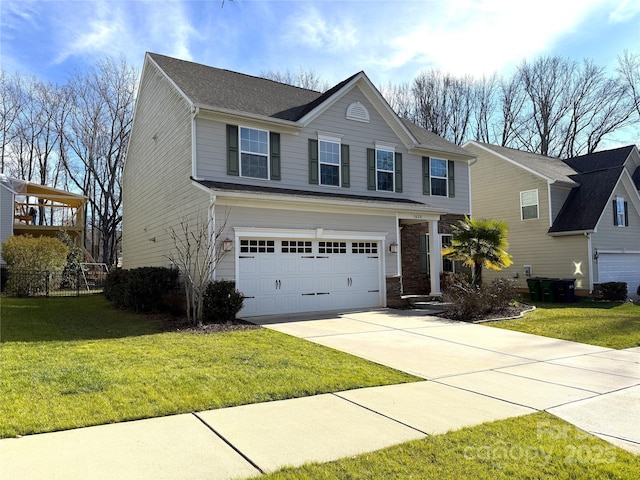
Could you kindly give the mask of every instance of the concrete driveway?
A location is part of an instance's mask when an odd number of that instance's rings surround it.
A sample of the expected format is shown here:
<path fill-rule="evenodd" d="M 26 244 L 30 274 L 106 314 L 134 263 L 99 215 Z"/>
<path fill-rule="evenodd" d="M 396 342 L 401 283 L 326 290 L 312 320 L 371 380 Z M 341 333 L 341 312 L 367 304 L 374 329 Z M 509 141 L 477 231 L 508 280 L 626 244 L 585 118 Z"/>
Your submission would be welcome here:
<path fill-rule="evenodd" d="M 545 410 L 583 429 L 633 453 L 640 454 L 640 430 L 636 427 L 640 413 L 640 349 L 616 350 L 461 322 L 453 322 L 416 311 L 384 310 L 317 316 L 265 317 L 251 319 L 262 326 L 361 357 L 430 380 L 421 387 L 396 386 L 382 387 L 372 396 L 372 389 L 355 390 L 344 394 L 352 401 L 401 421 L 408 412 L 412 412 L 408 423 L 416 425 L 415 412 L 422 410 L 424 430 L 434 433 L 434 422 L 447 422 L 447 412 L 472 411 L 480 406 L 479 398 L 485 399 L 483 418 L 503 418 L 508 406 L 514 409 L 510 415 L 524 414 L 528 411 Z M 406 396 L 402 391 L 417 388 L 422 390 Z M 444 431 L 460 425 L 442 425 Z M 487 412 L 495 408 L 495 417 Z"/>

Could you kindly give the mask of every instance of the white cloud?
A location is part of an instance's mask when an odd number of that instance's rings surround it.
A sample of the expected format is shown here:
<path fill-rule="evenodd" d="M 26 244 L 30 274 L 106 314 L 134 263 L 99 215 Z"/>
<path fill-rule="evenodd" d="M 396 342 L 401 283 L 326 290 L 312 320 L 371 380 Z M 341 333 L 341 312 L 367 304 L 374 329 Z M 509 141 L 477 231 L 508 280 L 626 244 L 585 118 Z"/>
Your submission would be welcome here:
<path fill-rule="evenodd" d="M 372 61 L 381 67 L 389 69 L 398 68 L 410 62 L 421 63 L 425 67 L 436 66 L 445 71 L 458 75 L 467 74 L 480 75 L 492 73 L 518 63 L 523 59 L 547 51 L 559 37 L 577 28 L 587 15 L 602 4 L 604 0 L 543 0 L 527 3 L 499 0 L 456 0 L 449 2 L 428 2 L 422 12 L 414 12 L 414 23 L 404 33 L 388 41 L 390 55 Z"/>
<path fill-rule="evenodd" d="M 283 30 L 287 33 L 283 36 L 284 42 L 290 46 L 303 46 L 329 53 L 344 53 L 350 51 L 359 43 L 357 30 L 347 17 L 334 14 L 330 16 L 313 6 L 306 5 L 303 9 L 295 12 L 285 20 Z"/>
<path fill-rule="evenodd" d="M 616 7 L 609 17 L 610 21 L 616 23 L 625 22 L 631 19 L 636 16 L 640 15 L 640 1 L 636 0 L 624 0 L 620 2 L 615 2 Z M 637 26 L 640 36 L 640 21 L 638 21 Z"/>
<path fill-rule="evenodd" d="M 188 60 L 193 59 L 189 47 L 191 40 L 196 34 L 185 11 L 183 1 L 147 1 L 121 2 L 104 0 L 99 2 L 80 2 L 86 5 L 78 5 L 79 2 L 71 2 L 71 6 L 80 9 L 88 5 L 89 11 L 72 13 L 68 12 L 67 20 L 61 26 L 61 38 L 66 39 L 56 59 L 56 63 L 61 63 L 73 56 L 91 56 L 100 55 L 121 56 L 138 65 L 146 50 L 158 50 L 173 56 Z"/>

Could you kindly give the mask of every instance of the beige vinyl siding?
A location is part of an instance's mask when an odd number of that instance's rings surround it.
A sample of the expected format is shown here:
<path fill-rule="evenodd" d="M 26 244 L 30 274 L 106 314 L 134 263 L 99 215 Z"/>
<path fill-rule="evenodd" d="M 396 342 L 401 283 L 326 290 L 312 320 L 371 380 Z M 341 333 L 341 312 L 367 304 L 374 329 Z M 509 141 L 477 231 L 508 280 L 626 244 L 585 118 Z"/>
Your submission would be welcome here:
<path fill-rule="evenodd" d="M 215 209 L 216 221 L 218 230 L 223 224 L 226 217 L 226 227 L 219 238 L 234 238 L 234 228 L 266 228 L 304 230 L 313 229 L 333 230 L 338 231 L 378 233 L 386 235 L 386 245 L 390 244 L 395 238 L 396 226 L 395 214 L 389 215 L 368 215 L 330 212 L 306 211 L 302 209 L 293 210 L 289 209 L 259 208 L 240 206 L 227 206 L 218 204 Z M 216 270 L 216 278 L 221 279 L 235 280 L 234 251 L 225 256 Z M 397 267 L 396 254 L 390 254 L 386 248 L 385 254 L 386 276 L 397 275 Z"/>
<path fill-rule="evenodd" d="M 575 278 L 577 288 L 589 288 L 589 267 L 586 237 L 582 235 L 555 237 L 546 234 L 550 226 L 549 214 L 549 193 L 547 181 L 542 178 L 473 145 L 467 145 L 466 149 L 479 157 L 471 167 L 472 210 L 474 218 L 492 218 L 506 221 L 509 228 L 508 235 L 509 251 L 514 262 L 512 266 L 501 271 L 486 270 L 483 274 L 485 281 L 501 278 L 514 279 L 514 274 L 518 275 L 516 281 L 519 287 L 526 287 L 526 277 L 524 273 L 524 265 L 531 265 L 534 277 Z M 520 201 L 520 192 L 534 189 L 538 189 L 539 219 L 521 220 Z"/>
<path fill-rule="evenodd" d="M 123 268 L 132 268 L 146 266 L 169 266 L 173 243 L 169 238 L 168 225 L 179 225 L 181 218 L 198 214 L 206 215 L 210 196 L 193 186 L 191 180 L 191 120 L 190 107 L 183 97 L 171 87 L 168 81 L 147 60 L 140 86 L 141 94 L 137 101 L 133 127 L 123 175 Z"/>
<path fill-rule="evenodd" d="M 9 236 L 13 234 L 14 214 L 14 195 L 10 190 L 0 185 L 0 265 L 5 263 L 1 255 L 2 252 L 1 245 Z"/>
<path fill-rule="evenodd" d="M 201 118 L 197 119 L 197 175 L 203 179 L 323 192 L 332 191 L 345 194 L 377 196 L 385 198 L 409 198 L 452 213 L 463 214 L 469 212 L 469 167 L 466 161 L 457 161 L 455 167 L 455 179 L 456 185 L 455 198 L 432 196 L 423 196 L 422 191 L 422 156 L 409 154 L 400 140 L 359 88 L 355 87 L 296 135 L 281 133 L 281 181 L 260 180 L 226 175 L 226 148 L 225 123 Z M 331 134 L 341 137 L 343 144 L 349 145 L 350 155 L 350 188 L 334 187 L 309 184 L 308 159 L 308 139 L 318 139 L 318 133 Z M 367 189 L 367 169 L 366 154 L 367 148 L 375 148 L 375 141 L 395 145 L 395 152 L 403 153 L 403 193 L 371 191 Z M 346 119 L 347 107 L 354 102 L 359 102 L 369 110 L 370 122 L 366 123 Z M 439 158 L 447 159 L 447 155 L 438 155 Z M 253 126 L 248 121 L 246 126 Z"/>
<path fill-rule="evenodd" d="M 571 188 L 566 186 L 550 185 L 551 203 L 551 208 L 552 224 L 556 218 L 568 196 L 571 191 Z"/>

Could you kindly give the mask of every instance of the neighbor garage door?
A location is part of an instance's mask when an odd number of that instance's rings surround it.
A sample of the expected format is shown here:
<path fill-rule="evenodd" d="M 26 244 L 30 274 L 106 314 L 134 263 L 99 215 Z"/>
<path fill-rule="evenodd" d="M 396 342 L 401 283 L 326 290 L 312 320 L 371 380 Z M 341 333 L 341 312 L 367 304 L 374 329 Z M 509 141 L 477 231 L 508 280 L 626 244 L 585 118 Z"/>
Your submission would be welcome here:
<path fill-rule="evenodd" d="M 240 316 L 253 316 L 382 306 L 381 288 L 381 263 L 379 242 L 352 240 L 303 240 L 295 239 L 239 238 L 237 287 L 246 297 Z"/>
<path fill-rule="evenodd" d="M 601 283 L 614 281 L 627 283 L 628 291 L 629 295 L 635 295 L 640 282 L 640 254 L 636 253 L 600 253 L 598 260 L 598 282 Z"/>

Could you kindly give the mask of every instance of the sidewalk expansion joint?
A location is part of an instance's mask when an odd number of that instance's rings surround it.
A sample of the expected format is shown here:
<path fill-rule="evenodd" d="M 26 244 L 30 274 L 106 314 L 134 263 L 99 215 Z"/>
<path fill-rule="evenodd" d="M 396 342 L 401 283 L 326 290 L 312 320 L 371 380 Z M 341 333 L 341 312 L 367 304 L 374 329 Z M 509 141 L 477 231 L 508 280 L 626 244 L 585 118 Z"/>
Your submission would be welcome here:
<path fill-rule="evenodd" d="M 234 445 L 220 433 L 217 431 L 197 414 L 195 411 L 191 414 L 196 418 L 218 437 L 237 453 L 246 461 L 257 470 L 261 475 L 266 473 L 252 460 L 245 454 Z"/>
<path fill-rule="evenodd" d="M 344 397 L 340 396 L 338 391 L 337 393 L 331 393 L 331 394 L 345 401 L 383 417 L 420 433 L 426 436 L 429 436 L 429 434 L 413 426 L 392 417 L 384 414 L 366 406 Z"/>

